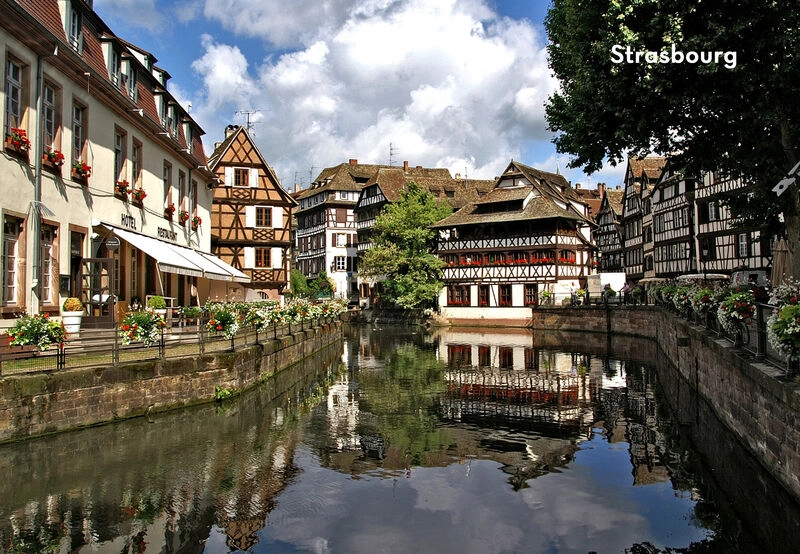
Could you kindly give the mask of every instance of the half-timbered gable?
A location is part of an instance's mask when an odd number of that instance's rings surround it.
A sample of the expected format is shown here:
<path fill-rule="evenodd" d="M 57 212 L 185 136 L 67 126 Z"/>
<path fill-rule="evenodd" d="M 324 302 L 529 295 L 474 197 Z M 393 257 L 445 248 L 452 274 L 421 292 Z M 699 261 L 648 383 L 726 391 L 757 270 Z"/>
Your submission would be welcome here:
<path fill-rule="evenodd" d="M 695 183 L 693 178 L 684 175 L 669 164 L 651 194 L 652 206 L 654 257 L 655 274 L 661 277 L 676 277 L 682 274 L 692 273 L 696 271 L 693 219 L 693 206 Z"/>
<path fill-rule="evenodd" d="M 619 190 L 605 191 L 595 218 L 596 228 L 594 234 L 595 243 L 600 253 L 599 270 L 607 272 L 619 272 L 624 271 L 624 253 L 622 239 L 621 216 L 623 191 Z"/>
<path fill-rule="evenodd" d="M 625 254 L 624 266 L 628 277 L 634 280 L 641 279 L 644 275 L 644 250 L 643 219 L 644 215 L 642 200 L 645 191 L 652 188 L 660 179 L 665 163 L 665 158 L 652 156 L 650 157 L 629 157 L 626 169 L 624 189 L 623 208 L 621 220 Z"/>
<path fill-rule="evenodd" d="M 568 296 L 570 287 L 576 287 L 592 272 L 594 248 L 590 241 L 591 224 L 586 217 L 587 207 L 561 175 L 544 172 L 512 161 L 497 182 L 493 190 L 433 226 L 439 230 L 438 255 L 446 264 L 444 271 L 445 288 L 439 297 L 445 318 L 458 319 L 526 320 L 529 316 L 528 309 L 540 301 L 540 292 L 547 291 L 563 298 Z"/>
<path fill-rule="evenodd" d="M 747 187 L 741 179 L 732 179 L 719 172 L 706 172 L 698 183 L 695 193 L 694 207 L 696 220 L 698 270 L 708 273 L 730 274 L 737 270 L 766 270 L 770 262 L 772 237 L 766 234 L 763 229 L 753 228 L 735 228 L 729 209 L 722 200 L 723 196 L 733 193 L 747 194 Z"/>
<path fill-rule="evenodd" d="M 217 145 L 209 161 L 209 167 L 215 174 L 220 184 L 215 188 L 212 215 L 212 249 L 215 254 L 251 277 L 251 283 L 246 289 L 245 300 L 278 299 L 289 283 L 291 252 L 291 234 L 292 214 L 297 203 L 282 186 L 245 128 L 240 126 L 227 126 L 225 140 Z"/>

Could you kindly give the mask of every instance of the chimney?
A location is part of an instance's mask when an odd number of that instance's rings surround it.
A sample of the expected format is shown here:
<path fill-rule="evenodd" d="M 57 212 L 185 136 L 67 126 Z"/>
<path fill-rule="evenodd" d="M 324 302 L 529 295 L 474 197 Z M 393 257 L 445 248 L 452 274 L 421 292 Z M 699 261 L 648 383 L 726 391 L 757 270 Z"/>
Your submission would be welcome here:
<path fill-rule="evenodd" d="M 356 165 L 358 164 L 358 160 L 356 159 L 351 159 L 353 158 L 349 159 L 349 164 L 352 165 Z"/>
<path fill-rule="evenodd" d="M 459 180 L 461 179 L 461 175 L 460 173 L 456 173 L 454 179 Z"/>
<path fill-rule="evenodd" d="M 581 185 L 580 183 L 576 183 L 574 187 L 576 191 L 581 189 Z"/>
<path fill-rule="evenodd" d="M 421 170 L 423 167 L 421 165 L 417 165 L 416 168 L 417 170 Z"/>
<path fill-rule="evenodd" d="M 621 185 L 617 185 L 615 188 L 615 190 L 622 190 L 622 189 Z"/>
<path fill-rule="evenodd" d="M 598 183 L 597 187 L 600 198 L 604 198 L 606 191 L 606 184 L 604 183 Z"/>
<path fill-rule="evenodd" d="M 294 191 L 295 193 L 300 192 L 300 186 L 301 186 L 299 182 L 296 182 L 294 185 Z"/>
<path fill-rule="evenodd" d="M 226 139 L 230 136 L 238 129 L 238 125 L 227 125 L 225 129 L 225 137 Z"/>
<path fill-rule="evenodd" d="M 404 172 L 408 172 L 409 168 L 409 163 L 408 161 L 404 161 L 403 164 L 403 168 Z"/>

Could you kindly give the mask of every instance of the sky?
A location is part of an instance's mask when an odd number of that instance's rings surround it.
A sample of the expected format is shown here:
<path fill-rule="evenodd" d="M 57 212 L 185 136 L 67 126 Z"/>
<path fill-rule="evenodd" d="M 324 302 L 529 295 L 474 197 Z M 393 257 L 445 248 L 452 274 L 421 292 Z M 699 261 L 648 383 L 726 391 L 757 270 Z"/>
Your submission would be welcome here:
<path fill-rule="evenodd" d="M 542 170 L 562 173 L 571 181 L 590 188 L 603 181 L 613 187 L 622 183 L 624 166 L 610 167 L 589 176 L 568 167 L 570 156 L 556 153 L 544 116 L 544 103 L 557 86 L 547 64 L 546 39 L 543 23 L 550 2 L 546 0 L 94 0 L 94 9 L 116 35 L 150 52 L 170 75 L 169 90 L 205 131 L 203 142 L 207 155 L 223 137 L 226 124 L 251 125 L 251 132 L 260 150 L 287 189 L 306 188 L 322 169 L 355 159 L 363 163 L 441 167 L 470 178 L 491 179 L 503 172 L 512 159 Z"/>

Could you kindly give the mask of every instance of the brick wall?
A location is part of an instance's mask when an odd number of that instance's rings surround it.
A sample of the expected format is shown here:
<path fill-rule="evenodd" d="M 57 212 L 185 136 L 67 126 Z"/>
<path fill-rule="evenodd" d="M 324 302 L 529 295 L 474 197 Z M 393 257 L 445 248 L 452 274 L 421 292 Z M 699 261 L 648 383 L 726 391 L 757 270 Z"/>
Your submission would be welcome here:
<path fill-rule="evenodd" d="M 265 378 L 274 376 L 282 370 L 341 339 L 341 325 L 334 323 L 232 352 L 225 352 L 190 358 L 160 360 L 114 367 L 73 370 L 48 374 L 6 377 L 0 380 L 0 442 L 57 432 L 212 401 L 217 386 L 236 391 L 242 391 L 255 385 Z"/>

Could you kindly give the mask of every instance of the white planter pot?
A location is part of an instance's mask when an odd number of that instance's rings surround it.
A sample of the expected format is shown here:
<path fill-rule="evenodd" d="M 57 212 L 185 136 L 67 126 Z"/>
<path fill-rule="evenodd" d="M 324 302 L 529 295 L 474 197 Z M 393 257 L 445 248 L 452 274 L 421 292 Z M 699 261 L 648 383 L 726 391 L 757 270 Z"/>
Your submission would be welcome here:
<path fill-rule="evenodd" d="M 61 315 L 62 321 L 68 334 L 79 334 L 82 320 L 84 313 L 83 311 L 64 311 Z"/>

